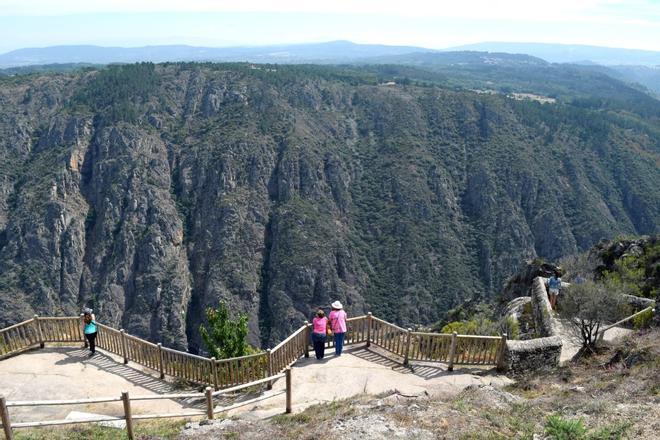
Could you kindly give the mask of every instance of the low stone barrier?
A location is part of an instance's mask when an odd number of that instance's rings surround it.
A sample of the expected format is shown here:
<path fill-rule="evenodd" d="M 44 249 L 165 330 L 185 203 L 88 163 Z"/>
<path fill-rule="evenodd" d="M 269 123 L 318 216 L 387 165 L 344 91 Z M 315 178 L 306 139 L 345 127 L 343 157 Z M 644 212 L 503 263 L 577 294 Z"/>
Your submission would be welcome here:
<path fill-rule="evenodd" d="M 516 373 L 522 373 L 528 371 L 536 371 L 551 368 L 559 365 L 563 343 L 559 336 L 550 336 L 531 340 L 519 341 L 507 341 L 506 350 L 504 356 L 504 368 L 508 371 Z"/>

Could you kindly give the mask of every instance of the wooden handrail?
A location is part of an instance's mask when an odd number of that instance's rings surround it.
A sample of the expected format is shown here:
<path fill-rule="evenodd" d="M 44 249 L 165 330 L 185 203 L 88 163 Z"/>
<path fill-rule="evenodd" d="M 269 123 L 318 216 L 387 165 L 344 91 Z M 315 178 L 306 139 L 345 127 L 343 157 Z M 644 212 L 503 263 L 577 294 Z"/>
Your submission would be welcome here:
<path fill-rule="evenodd" d="M 284 340 L 275 346 L 272 350 L 272 351 L 276 351 L 277 350 L 289 342 L 297 336 L 302 332 L 306 330 L 306 326 L 304 325 L 297 330 L 289 336 Z"/>
<path fill-rule="evenodd" d="M 227 362 L 239 360 L 245 360 L 260 357 L 267 355 L 266 351 L 262 352 L 238 357 L 228 358 L 218 359 L 215 361 L 219 363 L 226 362 Z"/>
<path fill-rule="evenodd" d="M 125 333 L 125 337 L 128 339 L 147 345 L 154 348 L 157 348 L 157 344 L 147 341 L 136 336 L 131 335 L 127 333 Z"/>
<path fill-rule="evenodd" d="M 407 329 L 405 329 L 394 324 L 393 324 L 381 319 L 374 316 L 373 315 L 372 320 L 373 320 L 386 325 L 393 328 L 398 330 L 404 333 L 407 332 Z"/>
<path fill-rule="evenodd" d="M 259 401 L 285 394 L 287 395 L 285 412 L 291 412 L 291 397 L 292 393 L 291 376 L 291 370 L 287 369 L 286 373 L 279 374 L 228 389 L 210 393 L 208 387 L 206 392 L 150 395 L 130 397 L 128 392 L 122 392 L 122 397 L 110 397 L 64 400 L 20 401 L 6 402 L 4 397 L 0 395 L 0 414 L 6 438 L 13 439 L 12 429 L 17 428 L 37 427 L 59 425 L 125 420 L 129 439 L 133 439 L 132 420 L 202 416 L 206 415 L 210 419 L 215 413 L 224 412 Z M 92 404 L 124 401 L 124 417 L 102 415 L 91 418 L 67 420 L 53 420 L 11 423 L 7 407 L 41 406 L 62 405 Z M 198 410 L 191 410 L 177 413 L 159 414 L 148 414 L 132 415 L 131 401 L 183 399 L 188 398 L 202 398 L 207 396 L 206 403 L 207 407 L 206 411 Z M 286 389 L 284 390 L 233 404 L 229 406 L 215 409 L 212 398 L 224 394 L 266 383 L 281 378 L 286 378 Z"/>
<path fill-rule="evenodd" d="M 0 329 L 0 333 L 7 331 L 23 326 L 27 325 L 33 322 L 35 320 L 32 318 L 28 320 L 26 320 L 21 322 L 2 329 Z M 41 318 L 39 319 L 43 319 L 45 318 Z"/>
<path fill-rule="evenodd" d="M 605 332 L 630 320 L 641 314 L 649 311 L 650 309 L 655 314 L 655 306 L 650 306 L 642 310 L 621 320 L 607 326 L 599 330 L 598 339 L 602 341 Z"/>
<path fill-rule="evenodd" d="M 421 332 L 416 331 L 412 332 L 413 335 L 422 336 L 435 336 L 433 337 L 442 336 L 451 337 L 451 333 L 441 333 L 425 332 Z"/>
<path fill-rule="evenodd" d="M 269 382 L 285 377 L 285 373 L 281 373 L 262 379 L 258 380 L 245 384 L 213 392 L 213 396 L 216 396 L 225 394 L 247 388 L 257 385 Z"/>
<path fill-rule="evenodd" d="M 119 421 L 124 420 L 124 417 L 110 416 L 100 416 L 100 417 L 81 419 L 75 420 L 77 419 L 68 420 L 70 419 L 56 420 L 43 421 L 31 422 L 24 422 L 12 423 L 11 426 L 13 428 L 20 428 L 35 427 L 52 426 L 72 424 L 89 423 L 101 422 L 114 421 Z"/>
<path fill-rule="evenodd" d="M 165 347 L 161 347 L 164 352 L 175 353 L 184 356 L 199 360 L 205 361 L 209 361 L 212 359 L 201 356 L 190 353 L 180 351 Z"/>
<path fill-rule="evenodd" d="M 103 417 L 91 420 L 62 420 L 15 423 L 13 427 L 28 427 L 116 420 L 126 420 L 130 438 L 132 438 L 132 419 L 195 416 L 225 411 L 283 393 L 287 394 L 286 411 L 291 412 L 291 371 L 288 363 L 305 354 L 309 344 L 307 332 L 308 325 L 302 326 L 271 350 L 246 356 L 215 360 L 161 346 L 99 323 L 101 334 L 106 333 L 104 343 L 113 347 L 100 347 L 129 359 L 133 350 L 139 359 L 130 359 L 152 368 L 155 364 L 163 377 L 164 371 L 183 372 L 180 377 L 191 380 L 201 379 L 217 388 L 218 373 L 221 365 L 226 365 L 225 372 L 231 377 L 222 384 L 229 385 L 238 382 L 235 386 L 212 392 L 211 397 L 230 393 L 285 377 L 287 384 L 286 391 L 242 402 L 219 410 L 195 411 L 173 414 L 131 415 L 130 401 L 194 398 L 207 398 L 208 406 L 208 393 L 184 393 L 128 397 L 128 393 L 123 393 L 121 398 L 112 397 L 70 400 L 34 401 L 23 401 L 7 402 L 1 397 L 0 414 L 7 422 L 4 427 L 6 433 L 11 431 L 6 407 L 87 404 L 123 401 L 126 415 L 122 417 Z M 351 343 L 366 342 L 373 343 L 404 357 L 404 362 L 426 356 L 425 360 L 433 360 L 438 351 L 448 347 L 446 343 L 436 343 L 437 340 L 451 339 L 450 351 L 436 360 L 448 359 L 450 372 L 455 364 L 500 364 L 505 336 L 462 335 L 411 331 L 368 314 L 347 319 L 347 324 L 363 321 L 354 331 L 358 334 Z M 82 340 L 82 335 L 78 326 L 72 326 L 80 317 L 36 317 L 0 330 L 0 334 L 13 331 L 23 338 L 28 337 L 29 347 L 40 342 L 62 341 L 66 342 Z M 66 323 L 52 327 L 47 324 L 43 337 L 34 338 L 26 332 L 16 332 L 21 327 L 28 327 L 39 322 L 62 321 Z M 265 378 L 249 381 L 262 366 L 253 363 L 246 372 L 237 371 L 240 363 L 264 357 L 267 361 Z M 647 311 L 650 307 L 605 328 L 602 332 Z M 150 359 L 153 353 L 142 351 L 141 346 L 156 351 L 158 359 Z M 27 346 L 15 344 L 10 354 Z M 127 348 L 127 340 L 139 346 Z M 167 362 L 174 362 L 177 366 L 163 365 Z M 274 374 L 274 362 L 279 374 Z M 203 362 L 196 365 L 192 362 Z"/>
<path fill-rule="evenodd" d="M 114 402 L 121 401 L 121 398 L 117 397 L 101 397 L 99 398 L 91 398 L 67 400 L 55 400 L 33 401 L 15 401 L 7 402 L 7 407 L 37 406 L 48 406 L 67 405 L 90 404 L 99 403 Z"/>
<path fill-rule="evenodd" d="M 457 334 L 457 338 L 472 339 L 489 340 L 487 339 L 495 340 L 499 340 L 502 338 L 499 336 L 495 336 L 477 335 Z M 444 334 L 442 335 L 446 335 L 448 334 Z"/>
<path fill-rule="evenodd" d="M 145 340 L 105 325 L 98 322 L 100 333 L 97 343 L 98 347 L 124 357 L 125 362 L 132 361 L 158 371 L 162 379 L 167 374 L 196 382 L 213 385 L 216 389 L 236 384 L 247 383 L 252 379 L 261 375 L 269 376 L 282 371 L 295 362 L 309 350 L 308 325 L 302 326 L 268 352 L 263 352 L 245 356 L 217 360 L 165 347 Z M 447 353 L 443 354 L 441 345 L 428 339 L 453 338 L 448 334 L 421 332 L 413 332 L 368 314 L 346 319 L 352 336 L 347 338 L 346 343 L 352 344 L 365 342 L 369 345 L 373 343 L 406 359 L 420 359 L 410 352 L 415 351 L 427 360 L 441 361 L 447 358 Z M 0 334 L 9 331 L 21 332 L 12 336 L 27 335 L 17 343 L 10 343 L 10 350 L 4 356 L 19 352 L 42 341 L 77 341 L 83 339 L 80 330 L 72 327 L 80 317 L 36 317 L 0 330 Z M 467 341 L 487 354 L 490 349 L 486 340 L 500 340 L 498 336 L 456 335 L 462 350 L 468 350 Z M 31 327 L 39 322 L 45 325 L 43 338 L 34 336 Z M 264 365 L 246 362 L 257 362 L 261 358 L 267 359 Z M 465 358 L 452 360 L 458 363 L 469 362 Z M 374 331 L 373 326 L 379 327 L 381 331 Z M 61 321 L 56 325 L 48 323 Z"/>
<path fill-rule="evenodd" d="M 356 321 L 367 318 L 369 316 L 367 315 L 360 315 L 355 317 L 347 318 L 346 321 L 349 322 Z"/>

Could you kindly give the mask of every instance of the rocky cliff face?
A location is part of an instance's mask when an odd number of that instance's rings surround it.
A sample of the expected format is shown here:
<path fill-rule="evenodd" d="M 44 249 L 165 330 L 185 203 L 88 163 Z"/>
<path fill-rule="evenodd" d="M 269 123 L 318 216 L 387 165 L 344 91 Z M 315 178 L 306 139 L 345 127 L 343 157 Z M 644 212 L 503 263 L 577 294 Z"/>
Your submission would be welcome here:
<path fill-rule="evenodd" d="M 102 71 L 2 79 L 0 85 L 0 183 L 0 326 L 35 314 L 75 313 L 83 303 L 94 307 L 100 320 L 164 344 L 197 350 L 204 308 L 223 300 L 250 317 L 251 341 L 268 347 L 308 319 L 313 308 L 341 299 L 351 315 L 369 311 L 402 324 L 434 322 L 446 310 L 467 297 L 489 298 L 526 257 L 555 258 L 587 247 L 606 235 L 657 232 L 660 216 L 660 175 L 658 169 L 660 136 L 640 125 L 633 128 L 588 110 L 530 103 L 430 87 L 386 87 L 327 68 L 254 68 L 242 65 L 176 65 L 115 67 Z"/>

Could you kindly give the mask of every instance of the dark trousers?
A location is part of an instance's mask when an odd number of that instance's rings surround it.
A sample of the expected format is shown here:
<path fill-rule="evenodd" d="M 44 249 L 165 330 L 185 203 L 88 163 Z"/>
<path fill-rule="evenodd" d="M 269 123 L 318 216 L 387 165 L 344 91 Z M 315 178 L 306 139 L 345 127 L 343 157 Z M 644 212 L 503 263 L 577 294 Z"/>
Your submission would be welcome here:
<path fill-rule="evenodd" d="M 326 334 L 312 333 L 312 340 L 315 353 L 317 359 L 323 359 L 324 355 L 326 340 L 327 339 Z"/>
<path fill-rule="evenodd" d="M 97 332 L 93 332 L 95 333 L 85 334 L 85 337 L 89 343 L 90 352 L 95 353 L 95 341 L 97 334 Z"/>
<path fill-rule="evenodd" d="M 334 333 L 335 349 L 335 354 L 339 357 L 342 353 L 344 343 L 345 333 Z"/>

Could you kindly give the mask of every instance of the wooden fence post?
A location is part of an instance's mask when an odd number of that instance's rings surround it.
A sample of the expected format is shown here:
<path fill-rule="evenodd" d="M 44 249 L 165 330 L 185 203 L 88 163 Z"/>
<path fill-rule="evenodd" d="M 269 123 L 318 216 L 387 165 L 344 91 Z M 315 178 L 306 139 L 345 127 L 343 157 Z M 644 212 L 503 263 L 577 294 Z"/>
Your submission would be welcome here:
<path fill-rule="evenodd" d="M 505 354 L 506 350 L 507 335 L 506 333 L 502 333 L 501 337 L 499 350 L 498 352 L 497 365 L 497 369 L 502 372 L 505 368 L 504 363 Z"/>
<path fill-rule="evenodd" d="M 457 334 L 458 333 L 454 332 L 452 334 L 450 350 L 449 356 L 449 360 L 448 371 L 453 371 L 455 356 L 457 341 Z"/>
<path fill-rule="evenodd" d="M 160 379 L 164 379 L 165 378 L 164 367 L 164 356 L 162 348 L 162 343 L 158 343 L 157 345 L 158 349 L 158 354 L 159 360 L 158 358 L 159 365 Z"/>
<path fill-rule="evenodd" d="M 372 317 L 372 313 L 368 311 L 367 316 L 367 332 L 366 343 L 366 347 L 370 347 L 371 343 L 371 333 Z"/>
<path fill-rule="evenodd" d="M 210 420 L 214 419 L 214 409 L 213 400 L 212 389 L 211 387 L 207 387 L 206 386 L 205 391 L 207 410 L 207 418 Z"/>
<path fill-rule="evenodd" d="M 131 409 L 129 394 L 127 391 L 123 391 L 121 396 L 123 403 L 127 433 L 129 440 L 134 440 L 133 429 Z"/>
<path fill-rule="evenodd" d="M 309 358 L 309 354 L 310 338 L 311 337 L 310 332 L 310 328 L 311 324 L 307 321 L 304 321 L 305 329 L 304 335 L 305 339 L 304 348 L 305 346 L 304 355 L 305 358 Z"/>
<path fill-rule="evenodd" d="M 37 332 L 38 341 L 39 341 L 40 348 L 44 348 L 45 344 L 44 345 L 44 340 L 40 320 L 39 322 L 39 317 L 36 313 L 34 316 L 34 321 L 36 326 Z"/>
<path fill-rule="evenodd" d="M 285 371 L 286 383 L 286 413 L 291 413 L 292 411 L 292 391 L 291 372 L 291 368 L 287 367 Z"/>
<path fill-rule="evenodd" d="M 125 333 L 124 329 L 120 329 L 121 342 L 122 346 L 122 352 L 124 360 L 123 363 L 126 364 L 128 363 L 128 359 L 127 346 Z"/>
<path fill-rule="evenodd" d="M 6 404 L 6 400 L 4 396 L 0 396 L 0 418 L 2 422 L 3 427 L 5 436 L 7 440 L 13 440 L 13 432 L 11 426 L 9 415 Z"/>
<path fill-rule="evenodd" d="M 216 358 L 212 356 L 211 361 L 212 381 L 214 388 L 217 391 L 219 389 L 218 380 L 217 369 L 217 365 Z"/>
<path fill-rule="evenodd" d="M 267 348 L 267 353 L 268 361 L 267 359 L 268 364 L 267 365 L 268 377 L 272 377 L 273 373 L 272 350 L 269 348 L 268 350 Z M 267 388 L 268 390 L 272 390 L 273 384 L 270 380 L 267 384 Z"/>
<path fill-rule="evenodd" d="M 409 355 L 410 349 L 411 337 L 412 329 L 408 327 L 406 335 L 405 349 L 404 360 L 403 365 L 406 366 L 409 364 Z"/>

